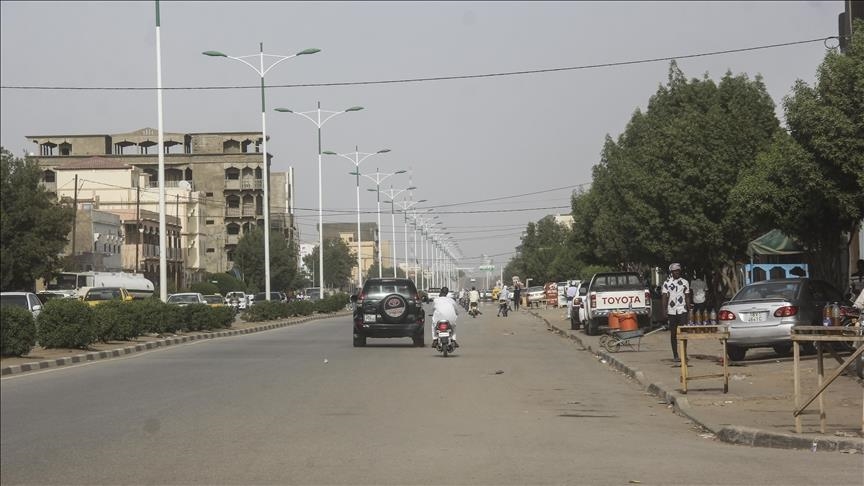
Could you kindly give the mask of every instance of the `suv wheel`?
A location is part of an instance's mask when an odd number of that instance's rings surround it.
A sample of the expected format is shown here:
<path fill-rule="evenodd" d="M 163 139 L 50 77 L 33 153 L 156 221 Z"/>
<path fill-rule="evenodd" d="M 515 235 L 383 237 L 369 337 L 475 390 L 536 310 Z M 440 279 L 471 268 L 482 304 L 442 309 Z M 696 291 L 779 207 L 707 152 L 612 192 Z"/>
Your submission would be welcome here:
<path fill-rule="evenodd" d="M 598 319 L 588 319 L 586 323 L 585 329 L 586 335 L 592 336 L 598 334 L 599 332 L 600 323 Z"/>
<path fill-rule="evenodd" d="M 421 331 L 414 336 L 413 337 L 413 343 L 415 347 L 425 347 L 424 331 Z"/>
<path fill-rule="evenodd" d="M 380 301 L 378 310 L 384 322 L 392 324 L 400 323 L 408 313 L 408 301 L 401 295 L 393 293 L 388 295 Z"/>
<path fill-rule="evenodd" d="M 353 346 L 356 347 L 365 347 L 366 345 L 366 336 L 360 335 L 354 335 L 353 340 Z"/>

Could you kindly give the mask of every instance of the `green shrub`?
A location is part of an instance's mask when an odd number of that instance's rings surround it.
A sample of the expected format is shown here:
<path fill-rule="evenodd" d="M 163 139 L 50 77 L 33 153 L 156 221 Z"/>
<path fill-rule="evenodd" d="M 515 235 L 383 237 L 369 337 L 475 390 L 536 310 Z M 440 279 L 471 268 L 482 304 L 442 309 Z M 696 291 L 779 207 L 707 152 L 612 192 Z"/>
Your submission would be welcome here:
<path fill-rule="evenodd" d="M 136 300 L 126 303 L 126 305 L 134 315 L 139 324 L 139 332 L 160 334 L 166 332 L 170 309 L 168 305 L 164 303 L 157 297 L 152 297 L 146 299 Z"/>
<path fill-rule="evenodd" d="M 31 312 L 25 309 L 14 306 L 2 306 L 0 309 L 0 354 L 7 356 L 21 356 L 27 354 L 36 343 L 36 326 L 35 321 Z"/>
<path fill-rule="evenodd" d="M 94 321 L 97 340 L 104 342 L 115 340 L 130 340 L 138 337 L 141 333 L 141 323 L 143 322 L 138 314 L 138 310 L 131 302 L 113 301 L 109 301 L 93 307 L 94 315 Z"/>
<path fill-rule="evenodd" d="M 235 316 L 234 310 L 228 306 L 224 306 L 220 307 L 216 307 L 211 309 L 213 317 L 214 328 L 230 328 L 234 322 Z"/>
<path fill-rule="evenodd" d="M 315 311 L 315 306 L 314 302 L 306 300 L 296 300 L 287 304 L 288 308 L 288 315 L 293 316 L 307 316 L 313 314 Z"/>
<path fill-rule="evenodd" d="M 204 295 L 209 295 L 216 294 L 220 293 L 220 288 L 216 284 L 209 282 L 198 282 L 191 285 L 189 291 L 194 292 L 200 293 Z"/>
<path fill-rule="evenodd" d="M 193 331 L 198 331 L 211 329 L 214 325 L 213 320 L 214 315 L 211 307 L 205 304 L 193 304 L 185 306 L 179 307 L 182 325 L 182 330 Z"/>
<path fill-rule="evenodd" d="M 48 348 L 86 348 L 96 340 L 96 335 L 93 310 L 88 304 L 76 299 L 53 299 L 46 302 L 37 320 L 37 339 L 41 346 Z"/>
<path fill-rule="evenodd" d="M 262 301 L 256 303 L 245 311 L 241 318 L 249 322 L 256 322 L 279 319 L 289 316 L 288 304 L 272 301 Z"/>
<path fill-rule="evenodd" d="M 315 311 L 322 313 L 330 313 L 339 311 L 344 309 L 349 300 L 349 296 L 344 293 L 338 293 L 329 296 L 324 299 L 315 302 Z"/>

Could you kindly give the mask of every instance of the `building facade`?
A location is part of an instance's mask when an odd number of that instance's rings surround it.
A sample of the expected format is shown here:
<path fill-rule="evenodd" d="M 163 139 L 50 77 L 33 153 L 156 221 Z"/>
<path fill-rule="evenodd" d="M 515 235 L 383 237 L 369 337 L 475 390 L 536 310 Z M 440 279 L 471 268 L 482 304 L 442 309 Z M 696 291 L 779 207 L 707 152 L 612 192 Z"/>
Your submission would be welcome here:
<path fill-rule="evenodd" d="M 165 181 L 158 181 L 157 131 L 149 127 L 133 132 L 107 135 L 42 135 L 25 137 L 36 146 L 31 155 L 43 169 L 42 184 L 59 198 L 78 199 L 78 205 L 91 204 L 90 208 L 122 214 L 125 234 L 131 237 L 129 228 L 135 228 L 143 239 L 153 238 L 151 219 L 155 213 L 158 233 L 159 195 L 160 185 L 164 185 L 166 194 L 166 216 L 175 218 L 180 228 L 177 234 L 168 236 L 176 239 L 176 245 L 169 244 L 169 250 L 176 249 L 184 268 L 179 271 L 184 282 L 197 281 L 196 274 L 225 272 L 232 268 L 237 244 L 243 234 L 263 225 L 263 167 L 261 149 L 263 140 L 261 132 L 164 133 L 164 151 Z M 294 237 L 294 224 L 288 201 L 293 190 L 287 173 L 270 173 L 269 196 L 271 229 L 288 238 Z M 124 241 L 124 250 L 136 245 L 139 250 L 138 264 L 142 265 L 141 241 L 127 237 Z M 132 258 L 124 255 L 122 259 L 124 269 L 132 270 Z M 146 272 L 149 255 L 143 257 Z M 268 166 L 273 158 L 268 153 Z"/>

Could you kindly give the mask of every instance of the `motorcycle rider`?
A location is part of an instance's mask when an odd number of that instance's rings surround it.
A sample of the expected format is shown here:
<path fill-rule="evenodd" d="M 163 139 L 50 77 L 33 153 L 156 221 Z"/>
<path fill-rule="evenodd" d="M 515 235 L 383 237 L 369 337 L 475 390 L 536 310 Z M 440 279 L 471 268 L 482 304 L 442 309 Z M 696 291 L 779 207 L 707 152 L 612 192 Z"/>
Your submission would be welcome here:
<path fill-rule="evenodd" d="M 477 307 L 477 314 L 483 314 L 479 310 L 480 293 L 475 289 L 477 288 L 472 286 L 472 290 L 468 292 L 469 308 L 473 307 Z"/>
<path fill-rule="evenodd" d="M 454 299 L 448 296 L 449 289 L 445 286 L 440 289 L 439 296 L 433 300 L 434 309 L 432 323 L 432 334 L 433 338 L 432 343 L 433 348 L 437 347 L 438 336 L 437 323 L 441 321 L 448 321 L 451 326 L 451 339 L 455 347 L 459 347 L 455 334 L 455 324 L 458 317 L 457 304 Z"/>
<path fill-rule="evenodd" d="M 498 296 L 499 300 L 498 316 L 501 316 L 505 309 L 509 307 L 510 293 L 506 285 L 504 285 Z"/>

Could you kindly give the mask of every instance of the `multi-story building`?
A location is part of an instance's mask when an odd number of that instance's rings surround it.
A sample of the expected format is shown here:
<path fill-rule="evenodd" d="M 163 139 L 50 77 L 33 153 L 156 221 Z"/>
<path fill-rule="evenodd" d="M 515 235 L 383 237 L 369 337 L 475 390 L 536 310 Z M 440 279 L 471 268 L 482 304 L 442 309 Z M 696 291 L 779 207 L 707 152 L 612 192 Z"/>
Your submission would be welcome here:
<path fill-rule="evenodd" d="M 181 228 L 177 239 L 188 282 L 195 272 L 223 272 L 231 269 L 236 246 L 242 234 L 257 226 L 263 226 L 263 169 L 261 150 L 263 140 L 261 132 L 226 132 L 222 133 L 164 133 L 166 214 L 177 218 Z M 93 209 L 122 211 L 126 237 L 124 248 L 142 243 L 130 236 L 129 226 L 133 220 L 135 229 L 145 229 L 143 238 L 152 227 L 140 222 L 142 212 L 150 217 L 155 214 L 158 229 L 158 199 L 159 185 L 156 129 L 146 128 L 132 133 L 87 135 L 42 135 L 25 137 L 39 147 L 32 156 L 43 169 L 43 185 L 59 197 L 67 197 L 91 204 Z M 288 203 L 292 189 L 287 173 L 270 173 L 269 195 L 271 228 L 289 238 L 293 238 L 294 226 Z M 130 267 L 131 258 L 123 256 L 124 268 Z M 78 175 L 78 186 L 71 182 Z M 135 220 L 129 219 L 134 209 Z"/>

